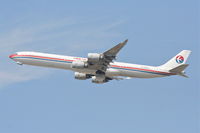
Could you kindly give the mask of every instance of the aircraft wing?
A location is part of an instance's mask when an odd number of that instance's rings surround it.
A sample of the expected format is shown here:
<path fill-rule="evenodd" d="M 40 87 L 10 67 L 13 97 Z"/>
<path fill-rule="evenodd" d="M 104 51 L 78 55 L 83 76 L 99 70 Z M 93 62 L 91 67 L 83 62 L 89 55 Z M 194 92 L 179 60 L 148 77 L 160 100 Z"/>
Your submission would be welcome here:
<path fill-rule="evenodd" d="M 107 51 L 103 53 L 103 54 L 107 60 L 110 60 L 108 61 L 112 62 L 112 60 L 116 58 L 117 53 L 125 46 L 128 41 L 128 39 L 124 41 L 125 42 L 120 43 Z"/>
<path fill-rule="evenodd" d="M 120 43 L 112 48 L 101 54 L 97 54 L 99 55 L 99 59 L 98 61 L 92 60 L 89 58 L 88 59 L 89 68 L 97 70 L 96 73 L 99 74 L 105 74 L 105 72 L 108 66 L 112 61 L 116 59 L 116 56 L 119 51 L 125 46 L 128 41 L 129 40 L 125 40 L 125 41 Z"/>

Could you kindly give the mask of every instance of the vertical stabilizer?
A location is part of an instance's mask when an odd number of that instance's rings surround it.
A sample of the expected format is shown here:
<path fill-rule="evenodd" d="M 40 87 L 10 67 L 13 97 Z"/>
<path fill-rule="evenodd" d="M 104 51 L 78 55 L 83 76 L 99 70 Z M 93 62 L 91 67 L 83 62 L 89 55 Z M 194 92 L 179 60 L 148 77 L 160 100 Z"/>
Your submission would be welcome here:
<path fill-rule="evenodd" d="M 170 70 L 178 67 L 181 66 L 186 63 L 187 60 L 191 52 L 190 50 L 184 50 L 182 51 L 175 56 L 166 63 L 160 66 L 161 67 L 165 69 Z"/>

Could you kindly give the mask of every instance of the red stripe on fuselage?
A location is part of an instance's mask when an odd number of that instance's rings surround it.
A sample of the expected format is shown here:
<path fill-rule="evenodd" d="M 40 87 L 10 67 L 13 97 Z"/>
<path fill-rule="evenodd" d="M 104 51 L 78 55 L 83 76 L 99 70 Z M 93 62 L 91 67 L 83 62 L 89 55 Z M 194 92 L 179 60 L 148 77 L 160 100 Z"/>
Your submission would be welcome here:
<path fill-rule="evenodd" d="M 17 55 L 13 57 L 32 57 L 37 58 L 48 59 L 55 60 L 68 61 L 73 61 L 75 60 L 71 60 L 58 58 L 46 57 L 40 56 L 26 55 Z"/>

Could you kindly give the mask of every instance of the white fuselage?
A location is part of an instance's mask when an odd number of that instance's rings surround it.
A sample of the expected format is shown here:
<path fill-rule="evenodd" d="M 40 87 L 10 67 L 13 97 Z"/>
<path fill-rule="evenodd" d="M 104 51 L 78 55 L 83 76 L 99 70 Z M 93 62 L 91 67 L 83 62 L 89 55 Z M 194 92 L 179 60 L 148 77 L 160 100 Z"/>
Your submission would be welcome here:
<path fill-rule="evenodd" d="M 48 54 L 36 52 L 17 52 L 17 53 L 10 56 L 10 58 L 11 58 L 19 64 L 24 64 L 38 66 L 55 68 L 62 69 L 71 70 L 77 72 L 89 74 L 93 74 L 97 71 L 95 70 L 86 68 L 80 69 L 75 69 L 71 67 L 73 61 L 77 61 L 78 60 L 83 61 L 87 61 L 87 58 L 75 57 L 69 56 L 65 56 L 53 54 Z M 111 62 L 106 72 L 106 76 L 112 77 L 117 76 L 133 77 L 142 78 L 148 78 L 161 77 L 173 75 L 175 74 L 171 73 L 167 70 L 161 69 L 160 67 L 156 67 L 143 65 L 132 64 L 119 62 L 113 62 L 112 64 Z"/>

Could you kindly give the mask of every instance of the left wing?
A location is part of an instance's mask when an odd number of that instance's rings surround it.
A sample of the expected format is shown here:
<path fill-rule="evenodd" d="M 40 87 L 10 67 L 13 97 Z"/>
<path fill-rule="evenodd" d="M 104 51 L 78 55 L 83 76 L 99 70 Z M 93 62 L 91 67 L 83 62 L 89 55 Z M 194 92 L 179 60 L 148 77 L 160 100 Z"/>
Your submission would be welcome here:
<path fill-rule="evenodd" d="M 128 40 L 123 41 L 125 42 L 120 43 L 112 48 L 103 53 L 100 54 L 96 53 L 89 53 L 88 56 L 88 68 L 96 70 L 96 74 L 105 74 L 106 69 L 107 71 L 108 66 L 112 61 L 116 59 L 116 56 L 119 51 L 125 46 L 128 41 Z"/>

